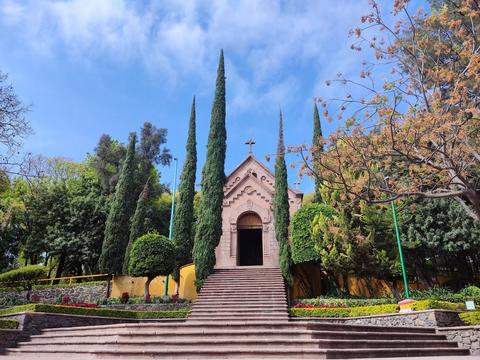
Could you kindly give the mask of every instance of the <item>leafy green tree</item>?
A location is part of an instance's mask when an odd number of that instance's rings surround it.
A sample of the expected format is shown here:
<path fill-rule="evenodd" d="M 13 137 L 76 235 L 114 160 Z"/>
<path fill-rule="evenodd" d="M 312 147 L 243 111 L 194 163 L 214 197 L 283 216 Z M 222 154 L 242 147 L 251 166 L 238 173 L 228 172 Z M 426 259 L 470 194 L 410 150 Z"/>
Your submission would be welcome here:
<path fill-rule="evenodd" d="M 172 241 L 166 237 L 155 233 L 148 233 L 135 240 L 132 246 L 129 263 L 129 275 L 134 276 L 144 276 L 148 278 L 145 284 L 145 300 L 150 298 L 149 288 L 151 281 L 156 277 L 160 275 L 167 276 L 173 271 L 175 264 L 175 247 Z"/>
<path fill-rule="evenodd" d="M 291 238 L 292 259 L 295 264 L 311 262 L 320 262 L 319 253 L 315 251 L 315 246 L 316 242 L 314 237 L 312 237 L 312 223 L 314 219 L 318 214 L 323 213 L 327 218 L 333 215 L 333 209 L 324 204 L 316 203 L 311 203 L 301 207 L 292 217 Z"/>
<path fill-rule="evenodd" d="M 19 198 L 15 191 L 15 182 L 12 183 L 5 181 L 4 186 L 0 191 L 0 272 L 7 271 L 16 265 L 21 243 L 25 237 L 24 212 L 25 211 L 23 202 Z"/>
<path fill-rule="evenodd" d="M 126 153 L 126 147 L 117 141 L 112 139 L 109 135 L 103 134 L 100 138 L 94 153 L 93 157 L 91 157 L 90 162 L 92 167 L 96 172 L 101 183 L 104 194 L 111 194 L 115 191 L 115 187 L 118 181 L 121 172 L 122 166 Z"/>
<path fill-rule="evenodd" d="M 194 233 L 193 232 L 194 209 L 195 186 L 197 157 L 196 148 L 196 131 L 195 96 L 192 103 L 186 149 L 186 157 L 181 176 L 180 181 L 178 199 L 178 206 L 176 207 L 173 228 L 173 240 L 176 245 L 177 251 L 177 256 L 175 269 L 173 273 L 174 280 L 178 282 L 180 277 L 179 272 L 180 267 L 192 261 L 192 253 Z"/>
<path fill-rule="evenodd" d="M 136 186 L 135 195 L 137 199 L 148 178 L 155 180 L 152 176 L 152 172 L 156 171 L 155 166 L 159 164 L 164 166 L 170 164 L 172 158 L 169 150 L 163 145 L 166 143 L 167 139 L 168 130 L 164 128 L 158 128 L 149 122 L 145 122 L 141 129 L 141 136 L 136 156 L 137 160 L 137 172 L 135 176 L 135 182 Z M 163 185 L 160 190 L 161 192 L 165 191 Z M 153 186 L 151 190 L 155 193 L 155 186 Z M 153 181 L 150 185 L 154 185 Z M 159 173 L 158 180 L 160 177 Z"/>
<path fill-rule="evenodd" d="M 337 274 L 342 276 L 344 293 L 349 294 L 348 280 L 348 276 L 355 268 L 356 264 L 355 254 L 356 238 L 355 229 L 351 225 L 351 220 L 345 210 L 341 209 L 336 212 L 331 218 L 328 218 L 322 213 L 316 216 L 313 223 L 313 235 L 317 240 L 316 248 L 322 268 L 329 276 L 332 281 L 336 282 L 338 288 Z"/>
<path fill-rule="evenodd" d="M 291 250 L 288 236 L 290 219 L 289 211 L 288 188 L 287 170 L 284 155 L 285 157 L 285 150 L 283 134 L 283 124 L 282 113 L 280 112 L 278 140 L 275 167 L 275 185 L 274 208 L 274 222 L 276 238 L 279 245 L 279 262 L 280 268 L 287 284 L 292 285 L 293 283 Z"/>
<path fill-rule="evenodd" d="M 206 160 L 202 174 L 202 194 L 199 213 L 201 214 L 197 225 L 193 251 L 193 259 L 196 266 L 196 276 L 198 289 L 200 289 L 204 281 L 213 270 L 215 263 L 215 249 L 219 242 L 222 232 L 222 213 L 223 187 L 225 180 L 224 167 L 226 151 L 226 134 L 225 119 L 226 115 L 225 102 L 225 74 L 223 49 L 220 56 L 217 74 L 215 96 L 212 110 Z"/>
<path fill-rule="evenodd" d="M 135 154 L 136 134 L 131 132 L 126 157 L 116 190 L 106 222 L 105 236 L 99 261 L 99 267 L 101 271 L 113 274 L 118 274 L 122 272 L 123 263 L 125 252 L 129 239 L 130 219 L 132 215 L 135 200 L 133 197 L 135 186 L 134 178 L 135 170 Z"/>
<path fill-rule="evenodd" d="M 102 194 L 102 187 L 98 179 L 90 173 L 85 173 L 78 178 L 71 181 L 68 188 L 69 196 L 70 216 L 66 227 L 67 235 L 66 237 L 70 243 L 67 258 L 66 269 L 70 274 L 81 275 L 85 273 L 89 274 L 98 272 L 97 264 L 101 252 L 105 231 L 105 224 L 109 207 L 108 197 Z"/>
<path fill-rule="evenodd" d="M 401 231 L 406 253 L 406 263 L 413 265 L 411 271 L 416 271 L 418 277 L 418 269 L 423 269 L 423 273 L 421 279 L 427 282 L 427 285 L 431 284 L 431 279 L 438 275 L 445 275 L 450 278 L 449 285 L 454 289 L 459 289 L 468 284 L 474 282 L 474 274 L 478 272 L 480 265 L 480 221 L 474 220 L 466 214 L 461 205 L 450 199 L 425 199 L 417 203 L 412 204 L 406 209 L 401 226 Z"/>
<path fill-rule="evenodd" d="M 135 212 L 133 217 L 131 226 L 130 231 L 129 241 L 126 249 L 125 254 L 123 266 L 123 273 L 128 273 L 128 267 L 131 248 L 135 240 L 144 234 L 145 230 L 145 220 L 147 207 L 147 203 L 149 195 L 149 182 L 148 179 L 138 199 Z"/>
<path fill-rule="evenodd" d="M 401 277 L 402 274 L 394 228 L 392 214 L 390 206 L 385 204 L 371 205 L 360 202 L 356 212 L 355 218 L 360 219 L 360 223 L 354 225 L 359 227 L 360 236 L 362 247 L 357 247 L 357 251 L 361 253 L 357 255 L 357 267 L 354 271 L 358 274 L 368 277 L 385 280 L 390 286 L 395 297 L 399 298 L 399 292 L 397 288 L 397 282 Z M 369 291 L 373 292 L 372 287 Z"/>
<path fill-rule="evenodd" d="M 317 156 L 323 152 L 323 136 L 321 126 L 320 118 L 317 105 L 315 102 L 314 106 L 313 123 L 313 130 L 312 147 L 313 149 L 312 154 Z M 322 185 L 322 183 L 319 177 L 315 177 L 315 193 L 313 201 L 316 202 L 321 202 L 322 198 L 321 197 L 320 189 Z M 316 173 L 318 173 L 318 163 L 313 158 L 313 165 Z"/>

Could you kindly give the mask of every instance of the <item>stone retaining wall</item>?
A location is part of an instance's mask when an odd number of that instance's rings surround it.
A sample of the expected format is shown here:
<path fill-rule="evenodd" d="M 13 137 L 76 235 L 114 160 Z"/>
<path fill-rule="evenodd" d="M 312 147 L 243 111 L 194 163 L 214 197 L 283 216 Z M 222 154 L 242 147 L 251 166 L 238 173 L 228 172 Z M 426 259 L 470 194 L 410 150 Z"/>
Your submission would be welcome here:
<path fill-rule="evenodd" d="M 417 327 L 445 327 L 460 326 L 464 325 L 460 319 L 457 311 L 441 310 L 427 310 L 423 311 L 417 311 L 405 313 L 386 314 L 345 318 L 293 318 L 296 319 L 305 319 L 317 321 L 324 321 L 347 324 L 358 325 L 396 326 Z"/>
<path fill-rule="evenodd" d="M 437 329 L 438 334 L 446 335 L 448 340 L 456 342 L 460 345 L 458 346 L 462 348 L 470 349 L 471 353 L 475 355 L 480 355 L 480 326 L 462 326 L 460 327 L 453 327 L 447 328 Z"/>
<path fill-rule="evenodd" d="M 23 313 L 12 314 L 0 316 L 0 318 L 15 319 L 19 322 L 19 330 L 22 330 L 23 336 L 35 335 L 40 334 L 42 329 L 53 328 L 88 326 L 106 325 L 128 323 L 153 322 L 182 322 L 186 320 L 182 319 L 156 319 L 144 320 L 124 318 L 110 318 L 106 317 L 63 314 L 23 312 Z"/>
<path fill-rule="evenodd" d="M 0 352 L 3 352 L 4 349 L 8 347 L 15 346 L 15 344 L 19 341 L 24 339 L 24 337 L 21 330 L 13 329 L 0 329 Z"/>
<path fill-rule="evenodd" d="M 108 282 L 104 282 L 102 283 L 98 283 L 81 285 L 81 284 L 73 286 L 54 286 L 46 288 L 36 289 L 32 290 L 31 297 L 35 295 L 40 297 L 40 302 L 45 303 L 56 303 L 58 299 L 64 296 L 69 296 L 72 302 L 76 302 L 83 301 L 91 303 L 97 303 L 97 301 L 102 301 L 108 297 Z M 15 302 L 19 303 L 26 302 L 26 292 L 2 292 L 0 295 L 0 305 L 10 305 Z"/>

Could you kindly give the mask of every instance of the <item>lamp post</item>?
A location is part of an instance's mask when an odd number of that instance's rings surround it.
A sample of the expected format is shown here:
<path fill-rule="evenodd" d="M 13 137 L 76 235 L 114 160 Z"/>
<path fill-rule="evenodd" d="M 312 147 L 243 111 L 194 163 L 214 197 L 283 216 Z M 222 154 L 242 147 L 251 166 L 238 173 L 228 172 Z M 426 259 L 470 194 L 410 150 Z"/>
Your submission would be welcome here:
<path fill-rule="evenodd" d="M 408 283 L 405 266 L 404 261 L 399 228 L 398 224 L 395 204 L 393 200 L 391 202 L 391 206 L 393 217 L 393 218 L 395 229 L 397 244 L 399 255 L 400 262 L 402 271 L 403 280 L 404 282 L 406 300 L 407 299 L 409 298 L 409 292 Z"/>
<path fill-rule="evenodd" d="M 173 222 L 174 218 L 175 202 L 176 185 L 177 179 L 177 169 L 178 159 L 174 157 L 174 182 L 172 196 L 171 212 L 169 228 L 169 239 L 172 240 L 173 232 Z M 166 275 L 165 280 L 164 293 L 164 297 L 168 296 L 169 276 L 170 275 Z"/>
<path fill-rule="evenodd" d="M 395 232 L 397 243 L 397 245 L 401 267 L 405 291 L 405 295 L 406 299 L 409 299 L 409 292 L 408 283 L 405 266 L 403 255 L 403 249 L 402 249 L 400 233 L 398 223 L 396 209 L 395 205 L 394 200 L 390 201 L 391 206 L 394 224 Z M 385 186 L 388 190 L 389 187 L 388 182 L 389 176 L 384 176 Z"/>

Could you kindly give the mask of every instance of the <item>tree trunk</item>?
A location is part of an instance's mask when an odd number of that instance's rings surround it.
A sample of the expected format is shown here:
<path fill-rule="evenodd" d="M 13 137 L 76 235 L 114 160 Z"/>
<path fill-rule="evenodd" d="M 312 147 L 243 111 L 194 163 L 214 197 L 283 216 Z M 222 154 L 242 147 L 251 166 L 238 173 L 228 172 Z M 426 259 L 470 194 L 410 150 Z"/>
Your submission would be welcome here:
<path fill-rule="evenodd" d="M 60 278 L 63 272 L 64 267 L 66 258 L 66 255 L 62 254 L 60 257 L 59 262 L 57 266 L 57 268 L 55 278 Z M 58 281 L 54 282 L 57 283 L 58 283 Z"/>
<path fill-rule="evenodd" d="M 144 288 L 144 292 L 145 300 L 148 301 L 150 300 L 150 295 L 149 288 L 151 281 L 155 278 L 151 277 L 148 277 L 145 283 Z"/>
<path fill-rule="evenodd" d="M 390 281 L 391 286 L 391 290 L 394 297 L 398 300 L 400 299 L 399 293 L 397 287 L 396 280 L 394 279 Z"/>
<path fill-rule="evenodd" d="M 349 289 L 349 287 L 348 274 L 344 273 L 345 274 L 342 274 L 343 289 L 344 293 L 348 295 L 350 294 Z"/>

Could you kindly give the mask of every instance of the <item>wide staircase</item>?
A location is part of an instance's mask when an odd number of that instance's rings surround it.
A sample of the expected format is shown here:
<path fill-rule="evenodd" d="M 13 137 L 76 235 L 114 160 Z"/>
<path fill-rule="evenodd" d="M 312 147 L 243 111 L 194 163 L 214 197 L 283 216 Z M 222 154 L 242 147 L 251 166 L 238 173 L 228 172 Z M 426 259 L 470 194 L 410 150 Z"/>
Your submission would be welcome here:
<path fill-rule="evenodd" d="M 158 322 L 51 329 L 46 329 L 39 335 L 32 336 L 30 341 L 19 343 L 17 347 L 8 351 L 9 356 L 26 359 L 93 359 L 113 357 L 131 359 L 247 359 L 325 359 L 370 358 L 374 357 L 453 356 L 468 355 L 468 351 L 459 349 L 456 343 L 447 341 L 443 335 L 436 334 L 434 329 L 421 328 L 362 326 L 313 321 L 288 321 L 286 296 L 282 277 L 278 268 L 249 267 L 217 270 L 207 279 L 187 321 L 181 322 Z"/>

